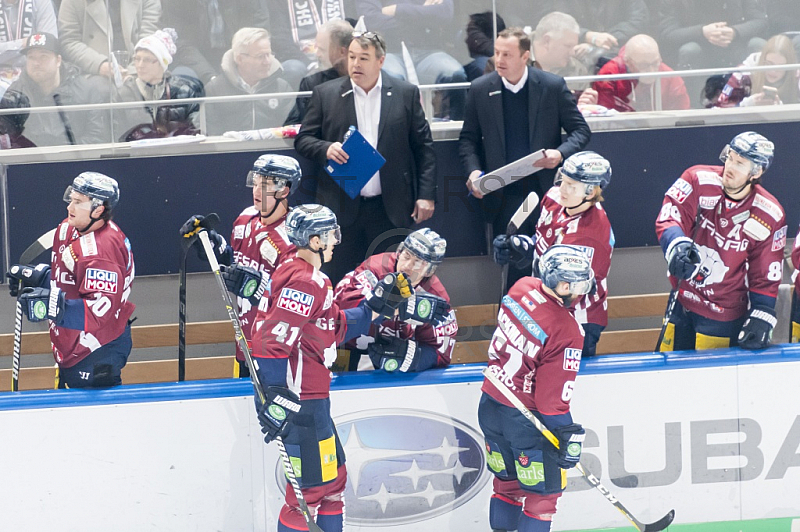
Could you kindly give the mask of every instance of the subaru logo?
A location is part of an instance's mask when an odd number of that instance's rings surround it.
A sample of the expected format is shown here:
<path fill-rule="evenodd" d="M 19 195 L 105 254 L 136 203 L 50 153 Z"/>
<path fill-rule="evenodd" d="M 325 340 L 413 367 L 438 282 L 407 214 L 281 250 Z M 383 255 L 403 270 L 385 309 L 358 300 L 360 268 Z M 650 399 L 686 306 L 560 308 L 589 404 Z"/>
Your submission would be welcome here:
<path fill-rule="evenodd" d="M 486 469 L 483 437 L 471 427 L 456 419 L 428 411 L 400 409 L 364 411 L 337 417 L 335 421 L 346 457 L 348 480 L 345 494 L 347 523 L 351 525 L 394 526 L 422 521 L 446 513 L 468 501 L 481 491 L 491 476 Z M 281 490 L 285 490 L 286 482 L 280 460 L 276 465 L 276 481 Z"/>

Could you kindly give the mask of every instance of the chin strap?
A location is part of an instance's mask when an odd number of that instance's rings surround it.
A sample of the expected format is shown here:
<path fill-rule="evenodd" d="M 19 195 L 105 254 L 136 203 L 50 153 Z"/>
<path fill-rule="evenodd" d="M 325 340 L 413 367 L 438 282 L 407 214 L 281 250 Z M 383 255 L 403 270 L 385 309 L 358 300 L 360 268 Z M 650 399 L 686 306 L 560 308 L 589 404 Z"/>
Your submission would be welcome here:
<path fill-rule="evenodd" d="M 262 211 L 261 213 L 261 217 L 262 223 L 263 223 L 273 215 L 281 204 L 285 201 L 289 201 L 284 198 L 281 199 L 277 201 L 276 201 L 273 207 L 269 213 L 265 215 Z"/>

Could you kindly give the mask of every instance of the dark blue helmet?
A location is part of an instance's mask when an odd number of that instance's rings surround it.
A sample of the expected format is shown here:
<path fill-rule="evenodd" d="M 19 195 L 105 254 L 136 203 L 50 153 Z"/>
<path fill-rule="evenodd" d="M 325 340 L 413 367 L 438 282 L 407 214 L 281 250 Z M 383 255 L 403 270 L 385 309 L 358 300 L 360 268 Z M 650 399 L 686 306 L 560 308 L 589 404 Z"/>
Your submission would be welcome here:
<path fill-rule="evenodd" d="M 592 193 L 589 187 L 598 186 L 603 190 L 610 182 L 612 172 L 610 162 L 600 155 L 592 151 L 584 151 L 572 155 L 565 160 L 563 165 L 558 171 L 555 180 L 555 185 L 560 185 L 563 176 L 564 176 L 587 185 L 587 194 Z"/>
<path fill-rule="evenodd" d="M 725 163 L 729 150 L 732 150 L 741 156 L 751 161 L 755 165 L 751 173 L 756 174 L 759 168 L 766 171 L 772 163 L 774 156 L 774 144 L 763 136 L 757 133 L 750 131 L 737 134 L 723 150 L 719 158 Z"/>
<path fill-rule="evenodd" d="M 290 242 L 299 248 L 308 248 L 310 237 L 319 236 L 324 240 L 324 236 L 331 232 L 334 239 L 334 245 L 341 241 L 341 232 L 335 214 L 327 207 L 316 204 L 306 204 L 297 206 L 290 211 L 285 222 L 286 231 Z"/>
<path fill-rule="evenodd" d="M 569 292 L 574 295 L 582 295 L 590 293 L 594 287 L 594 274 L 591 268 L 591 262 L 584 252 L 578 247 L 564 244 L 558 244 L 550 247 L 545 252 L 534 264 L 534 275 L 542 280 L 544 285 L 554 291 L 560 281 L 569 283 Z"/>
<path fill-rule="evenodd" d="M 287 183 L 290 187 L 290 194 L 297 189 L 302 175 L 301 169 L 298 161 L 291 157 L 283 155 L 265 154 L 259 157 L 254 163 L 252 170 L 248 173 L 246 184 L 249 187 L 253 187 L 255 175 L 267 177 L 277 182 L 282 182 L 284 187 Z"/>
<path fill-rule="evenodd" d="M 439 264 L 441 264 L 445 255 L 447 243 L 446 240 L 433 230 L 428 228 L 423 228 L 409 234 L 404 241 L 398 248 L 398 253 L 406 250 L 417 258 L 424 261 L 428 262 L 429 266 L 425 273 L 425 277 L 432 275 Z"/>
<path fill-rule="evenodd" d="M 70 203 L 71 199 L 71 194 L 73 191 L 84 195 L 92 199 L 92 209 L 105 203 L 112 210 L 117 204 L 119 200 L 119 189 L 117 181 L 112 178 L 101 173 L 91 172 L 83 172 L 75 177 L 71 185 L 67 187 L 63 198 L 66 203 Z"/>

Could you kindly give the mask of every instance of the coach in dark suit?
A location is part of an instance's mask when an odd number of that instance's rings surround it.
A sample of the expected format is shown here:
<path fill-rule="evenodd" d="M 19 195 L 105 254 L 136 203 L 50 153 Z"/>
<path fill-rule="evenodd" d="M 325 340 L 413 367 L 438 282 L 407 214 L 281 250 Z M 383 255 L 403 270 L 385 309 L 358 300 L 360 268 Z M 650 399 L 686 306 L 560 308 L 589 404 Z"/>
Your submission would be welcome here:
<path fill-rule="evenodd" d="M 466 184 L 476 198 L 480 198 L 480 209 L 486 221 L 493 225 L 494 235 L 504 234 L 510 218 L 530 191 L 535 191 L 540 198 L 552 186 L 556 167 L 569 156 L 582 150 L 588 144 L 591 132 L 563 78 L 529 66 L 530 52 L 530 37 L 519 28 L 508 28 L 499 34 L 495 42 L 495 71 L 472 81 L 467 97 L 464 123 L 459 138 L 459 154 L 467 175 L 472 178 L 497 169 L 541 149 L 545 149 L 546 156 L 534 165 L 543 168 L 536 173 L 489 194 L 473 189 L 470 179 Z M 538 208 L 521 228 L 520 233 L 533 234 L 538 215 Z M 523 273 L 511 270 L 509 277 L 509 285 Z M 562 141 L 562 127 L 567 133 Z"/>
<path fill-rule="evenodd" d="M 432 217 L 436 192 L 435 159 L 431 134 L 420 103 L 420 93 L 416 86 L 381 73 L 386 51 L 385 42 L 378 34 L 367 32 L 359 36 L 355 35 L 348 52 L 348 77 L 327 82 L 315 88 L 294 145 L 299 154 L 322 166 L 330 159 L 344 164 L 349 156 L 342 150 L 342 140 L 349 127 L 353 124 L 387 161 L 363 188 L 356 199 L 350 199 L 333 179 L 321 170 L 318 178 L 317 201 L 335 211 L 342 230 L 342 242 L 337 248 L 329 272 L 334 283 L 364 260 L 369 254 L 385 251 L 389 245 L 402 241 L 406 232 L 397 231 Z"/>

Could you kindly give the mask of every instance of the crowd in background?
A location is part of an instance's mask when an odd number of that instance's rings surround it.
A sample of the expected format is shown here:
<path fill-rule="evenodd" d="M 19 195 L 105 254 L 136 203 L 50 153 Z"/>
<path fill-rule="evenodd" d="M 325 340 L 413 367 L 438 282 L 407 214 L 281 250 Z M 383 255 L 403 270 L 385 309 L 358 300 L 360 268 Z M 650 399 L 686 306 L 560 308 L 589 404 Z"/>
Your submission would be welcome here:
<path fill-rule="evenodd" d="M 533 38 L 532 65 L 562 76 L 664 72 L 675 70 L 796 63 L 800 46 L 800 7 L 788 0 L 553 0 L 533 3 L 521 0 L 497 0 L 495 17 L 487 0 L 311 0 L 300 2 L 267 0 L 1 0 L 0 27 L 0 109 L 119 102 L 141 102 L 213 96 L 266 95 L 303 90 L 347 74 L 346 53 L 347 32 L 361 20 L 360 29 L 381 33 L 388 44 L 383 73 L 418 84 L 469 82 L 493 70 L 494 36 L 507 27 L 521 27 Z M 67 111 L 30 115 L 26 113 L 0 115 L 0 147 L 19 147 L 123 141 L 197 133 L 218 134 L 256 130 L 300 123 L 307 98 L 269 97 L 233 103 L 208 103 L 203 121 L 200 104 L 142 106 L 109 112 Z M 619 112 L 798 103 L 798 72 L 792 69 L 695 77 L 584 82 L 569 84 L 585 116 Z M 440 90 L 430 95 L 433 120 L 463 120 L 466 90 Z"/>

